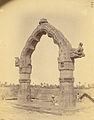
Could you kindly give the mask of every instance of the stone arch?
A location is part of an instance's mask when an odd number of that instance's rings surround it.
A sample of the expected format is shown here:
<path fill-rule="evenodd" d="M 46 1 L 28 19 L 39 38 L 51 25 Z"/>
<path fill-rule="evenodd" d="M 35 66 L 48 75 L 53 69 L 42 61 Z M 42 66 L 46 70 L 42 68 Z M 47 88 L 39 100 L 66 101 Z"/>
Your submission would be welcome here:
<path fill-rule="evenodd" d="M 61 61 L 69 60 L 68 61 L 70 60 L 69 48 L 70 49 L 72 48 L 71 45 L 68 40 L 64 37 L 62 33 L 54 27 L 48 23 L 46 19 L 42 19 L 39 23 L 39 24 L 35 30 L 34 30 L 32 34 L 27 41 L 26 44 L 21 53 L 20 60 L 20 65 L 21 67 L 30 65 L 31 63 L 30 58 L 35 49 L 35 48 L 37 44 L 40 40 L 42 35 L 43 35 L 47 34 L 49 38 L 50 37 L 53 38 L 54 43 L 58 45 L 59 49 L 59 59 L 61 59 Z"/>
<path fill-rule="evenodd" d="M 61 108 L 65 108 L 69 107 L 74 106 L 74 89 L 73 85 L 74 81 L 73 75 L 74 65 L 74 58 L 80 58 L 84 56 L 82 46 L 82 44 L 81 43 L 77 49 L 73 49 L 71 45 L 67 39 L 64 36 L 61 32 L 51 25 L 50 25 L 46 19 L 41 19 L 38 26 L 37 27 L 33 32 L 31 36 L 30 36 L 25 45 L 25 46 L 22 51 L 21 54 L 20 58 L 16 57 L 15 65 L 18 67 L 19 67 L 19 77 L 20 87 L 18 97 L 19 101 L 27 102 L 27 96 L 30 96 L 31 94 L 30 83 L 31 81 L 30 76 L 32 68 L 31 61 L 31 57 L 35 49 L 37 44 L 40 40 L 42 35 L 43 35 L 47 34 L 49 38 L 50 37 L 53 38 L 53 42 L 58 45 L 59 49 L 58 66 L 58 68 L 60 72 L 60 76 L 59 80 L 60 84 L 60 97 L 59 104 Z"/>

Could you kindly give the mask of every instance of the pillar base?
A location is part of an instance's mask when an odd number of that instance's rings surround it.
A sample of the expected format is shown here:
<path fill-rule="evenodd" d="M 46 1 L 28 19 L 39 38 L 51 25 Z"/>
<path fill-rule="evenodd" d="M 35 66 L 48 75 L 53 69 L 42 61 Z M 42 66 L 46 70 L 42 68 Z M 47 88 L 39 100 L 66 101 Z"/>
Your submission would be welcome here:
<path fill-rule="evenodd" d="M 19 102 L 30 102 L 31 100 L 31 91 L 30 84 L 31 80 L 29 79 L 21 79 L 19 80 L 20 84 L 18 95 L 18 98 Z"/>
<path fill-rule="evenodd" d="M 75 106 L 75 102 L 74 91 L 74 85 L 73 87 L 74 82 L 74 78 L 65 78 L 61 79 L 60 77 L 59 81 L 60 79 L 60 105 L 61 109 L 67 109 L 65 110 L 73 108 Z"/>

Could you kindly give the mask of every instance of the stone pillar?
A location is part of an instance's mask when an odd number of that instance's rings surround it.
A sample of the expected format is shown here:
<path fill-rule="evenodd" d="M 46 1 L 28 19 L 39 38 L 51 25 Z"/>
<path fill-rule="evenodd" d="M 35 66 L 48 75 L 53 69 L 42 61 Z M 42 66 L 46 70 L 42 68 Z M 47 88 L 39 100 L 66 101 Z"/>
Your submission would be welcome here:
<path fill-rule="evenodd" d="M 59 66 L 60 76 L 59 80 L 60 82 L 60 105 L 61 109 L 65 109 L 72 108 L 75 104 L 74 91 L 74 87 L 73 83 L 74 85 L 74 80 L 73 75 L 74 65 L 73 61 L 64 61 L 62 62 L 58 62 Z"/>
<path fill-rule="evenodd" d="M 20 74 L 19 84 L 20 83 L 19 89 L 18 98 L 19 102 L 30 102 L 31 100 L 31 95 L 30 82 L 31 82 L 30 78 L 30 74 Z"/>
<path fill-rule="evenodd" d="M 31 62 L 29 58 L 29 56 L 27 60 L 25 56 L 25 60 L 24 57 L 20 58 L 20 59 L 17 57 L 15 57 L 15 66 L 18 67 L 19 67 L 19 83 L 20 83 L 19 87 L 18 98 L 19 102 L 27 102 L 31 101 L 31 91 L 30 84 L 31 80 L 30 77 L 32 66 L 31 67 Z M 29 60 L 29 64 L 28 62 Z"/>

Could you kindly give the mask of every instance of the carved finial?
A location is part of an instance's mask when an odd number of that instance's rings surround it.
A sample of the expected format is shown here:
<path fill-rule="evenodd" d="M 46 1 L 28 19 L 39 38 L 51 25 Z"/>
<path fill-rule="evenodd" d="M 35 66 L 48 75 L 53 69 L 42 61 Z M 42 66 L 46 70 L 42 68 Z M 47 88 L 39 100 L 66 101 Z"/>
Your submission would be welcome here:
<path fill-rule="evenodd" d="M 40 18 L 39 24 L 48 23 L 47 19 L 43 18 L 41 20 Z"/>

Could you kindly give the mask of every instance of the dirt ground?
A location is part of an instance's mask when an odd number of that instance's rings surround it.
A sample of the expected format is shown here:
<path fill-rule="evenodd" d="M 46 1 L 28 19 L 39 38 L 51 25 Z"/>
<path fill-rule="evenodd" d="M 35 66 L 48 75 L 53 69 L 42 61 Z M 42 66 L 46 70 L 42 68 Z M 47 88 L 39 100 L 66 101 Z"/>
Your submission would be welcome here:
<path fill-rule="evenodd" d="M 12 106 L 11 105 L 8 101 L 0 101 L 0 120 L 94 120 L 94 103 L 90 102 L 92 101 L 85 100 L 83 101 L 82 102 L 77 104 L 77 107 L 81 108 L 80 109 L 80 110 L 74 113 L 66 114 L 68 113 L 61 115 L 63 116 L 49 114 L 36 112 L 34 111 L 29 111 L 21 109 L 15 108 Z"/>

